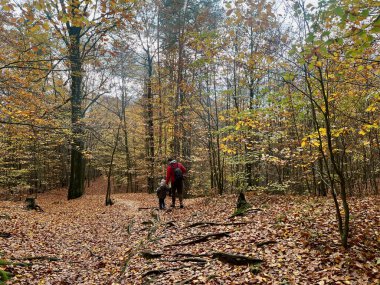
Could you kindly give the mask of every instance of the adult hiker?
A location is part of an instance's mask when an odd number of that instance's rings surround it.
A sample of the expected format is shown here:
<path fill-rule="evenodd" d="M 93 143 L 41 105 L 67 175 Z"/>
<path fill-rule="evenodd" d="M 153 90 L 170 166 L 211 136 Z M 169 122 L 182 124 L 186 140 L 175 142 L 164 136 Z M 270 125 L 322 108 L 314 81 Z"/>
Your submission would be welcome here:
<path fill-rule="evenodd" d="M 168 165 L 166 175 L 166 184 L 167 186 L 170 181 L 171 185 L 171 189 L 172 201 L 171 207 L 175 207 L 175 202 L 176 196 L 178 196 L 180 205 L 180 208 L 183 208 L 183 178 L 186 171 L 185 167 L 174 159 L 170 158 L 169 160 L 168 158 Z"/>

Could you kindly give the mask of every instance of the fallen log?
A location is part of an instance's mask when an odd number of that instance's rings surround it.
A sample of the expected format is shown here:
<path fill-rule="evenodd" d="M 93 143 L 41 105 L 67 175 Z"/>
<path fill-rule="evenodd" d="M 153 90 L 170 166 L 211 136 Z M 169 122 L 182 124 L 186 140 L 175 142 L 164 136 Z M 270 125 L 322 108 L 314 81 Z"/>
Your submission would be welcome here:
<path fill-rule="evenodd" d="M 6 260 L 0 259 L 0 266 L 4 266 L 9 265 L 18 266 L 25 267 L 32 266 L 32 264 L 30 263 L 15 262 L 11 262 Z"/>
<path fill-rule="evenodd" d="M 248 265 L 253 264 L 251 265 L 259 264 L 263 262 L 263 260 L 246 256 L 238 254 L 232 254 L 220 252 L 215 252 L 212 254 L 212 258 L 215 258 L 225 263 L 236 265 Z"/>
<path fill-rule="evenodd" d="M 193 257 L 210 257 L 213 255 L 210 253 L 199 254 L 183 253 L 175 253 L 174 256 L 178 256 Z"/>
<path fill-rule="evenodd" d="M 148 259 L 160 258 L 160 257 L 164 254 L 160 252 L 146 251 L 141 251 L 140 253 L 143 258 Z"/>
<path fill-rule="evenodd" d="M 185 262 L 190 262 L 203 263 L 207 263 L 207 260 L 203 259 L 204 258 L 194 257 L 188 257 L 190 258 L 186 258 L 178 260 L 178 261 Z"/>
<path fill-rule="evenodd" d="M 151 220 L 146 220 L 148 221 L 144 221 L 143 220 L 142 225 L 152 225 L 155 223 Z"/>
<path fill-rule="evenodd" d="M 185 266 L 179 266 L 181 267 L 164 268 L 159 268 L 147 271 L 142 274 L 142 277 L 146 277 L 152 275 L 157 275 L 170 271 L 174 271 L 179 270 L 185 268 Z"/>
<path fill-rule="evenodd" d="M 213 233 L 202 236 L 197 235 L 197 236 L 190 237 L 182 240 L 176 243 L 170 245 L 166 245 L 166 247 L 173 246 L 179 246 L 190 245 L 199 243 L 207 241 L 211 239 L 219 239 L 223 237 L 229 237 L 229 234 L 232 232 L 222 232 L 218 233 Z M 193 239 L 187 242 L 182 242 L 185 240 L 190 240 L 188 239 Z"/>
<path fill-rule="evenodd" d="M 248 222 L 238 222 L 226 223 L 208 222 L 197 222 L 192 224 L 191 224 L 185 227 L 186 228 L 191 228 L 201 226 L 199 227 L 210 226 L 226 226 L 243 225 L 250 223 Z"/>
<path fill-rule="evenodd" d="M 61 261 L 63 260 L 57 257 L 43 256 L 26 256 L 28 257 L 10 258 L 13 260 L 39 260 L 56 261 Z"/>
<path fill-rule="evenodd" d="M 197 257 L 187 257 L 189 258 L 177 259 L 162 259 L 159 261 L 166 262 L 187 262 L 204 263 L 202 264 L 207 263 L 207 260 L 203 258 Z"/>
<path fill-rule="evenodd" d="M 191 224 L 185 227 L 185 228 L 189 228 L 201 226 L 207 226 L 220 225 L 220 223 L 212 222 L 198 222 Z"/>
<path fill-rule="evenodd" d="M 10 238 L 11 236 L 11 234 L 7 232 L 0 232 L 0 237 L 5 238 Z"/>

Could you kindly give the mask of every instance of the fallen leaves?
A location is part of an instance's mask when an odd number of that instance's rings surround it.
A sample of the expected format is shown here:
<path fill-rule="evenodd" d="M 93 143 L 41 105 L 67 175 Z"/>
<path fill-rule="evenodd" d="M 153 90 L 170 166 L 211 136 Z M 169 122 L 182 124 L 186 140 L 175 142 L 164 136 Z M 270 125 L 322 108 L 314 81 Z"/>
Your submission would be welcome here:
<path fill-rule="evenodd" d="M 300 197 L 255 196 L 248 193 L 247 199 L 251 205 L 263 209 L 244 216 L 239 216 L 229 219 L 235 208 L 236 195 L 228 195 L 216 198 L 202 198 L 186 200 L 186 208 L 158 212 L 153 209 L 157 203 L 155 195 L 144 194 L 114 194 L 116 203 L 111 207 L 104 207 L 104 193 L 92 193 L 101 189 L 105 185 L 95 184 L 83 198 L 65 201 L 66 191 L 62 189 L 41 195 L 37 200 L 45 212 L 25 211 L 20 203 L 0 202 L 0 214 L 6 218 L 2 219 L 4 231 L 11 233 L 9 238 L 0 238 L 1 259 L 11 262 L 0 265 L 0 269 L 13 274 L 8 284 L 142 284 L 146 282 L 155 284 L 375 284 L 379 282 L 380 249 L 378 244 L 380 229 L 379 197 L 351 199 L 353 217 L 352 221 L 351 248 L 346 250 L 340 247 L 332 202 L 324 198 L 315 199 Z M 245 265 L 232 265 L 216 258 L 225 254 L 236 255 Z M 244 258 L 263 261 L 260 265 L 253 265 L 249 262 L 243 262 Z M 30 266 L 17 266 L 13 260 L 26 260 Z"/>

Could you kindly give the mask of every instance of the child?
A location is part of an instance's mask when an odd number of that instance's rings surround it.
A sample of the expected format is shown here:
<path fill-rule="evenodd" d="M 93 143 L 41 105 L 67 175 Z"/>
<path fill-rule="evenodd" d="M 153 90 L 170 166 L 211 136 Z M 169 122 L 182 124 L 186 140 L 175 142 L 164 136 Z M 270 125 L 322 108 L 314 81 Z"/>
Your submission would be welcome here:
<path fill-rule="evenodd" d="M 166 183 L 165 179 L 162 179 L 159 185 L 161 185 L 157 188 L 156 192 L 159 199 L 159 209 L 165 209 L 165 198 L 168 191 L 169 190 L 167 186 L 166 187 Z"/>

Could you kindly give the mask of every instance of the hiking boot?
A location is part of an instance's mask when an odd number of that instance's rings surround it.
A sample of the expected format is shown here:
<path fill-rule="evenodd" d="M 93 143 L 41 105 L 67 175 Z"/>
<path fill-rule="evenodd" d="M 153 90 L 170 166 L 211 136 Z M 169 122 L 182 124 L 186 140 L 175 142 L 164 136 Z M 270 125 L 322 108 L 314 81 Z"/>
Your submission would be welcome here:
<path fill-rule="evenodd" d="M 180 205 L 180 208 L 184 208 L 184 205 Z"/>

